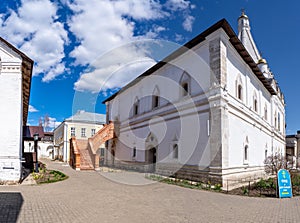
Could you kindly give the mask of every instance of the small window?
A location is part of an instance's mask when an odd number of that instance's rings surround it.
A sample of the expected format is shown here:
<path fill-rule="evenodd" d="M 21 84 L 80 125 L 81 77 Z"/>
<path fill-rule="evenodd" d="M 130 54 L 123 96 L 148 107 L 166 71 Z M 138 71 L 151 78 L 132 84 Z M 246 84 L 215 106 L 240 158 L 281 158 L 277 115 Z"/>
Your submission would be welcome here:
<path fill-rule="evenodd" d="M 249 151 L 248 145 L 247 144 L 244 148 L 244 163 L 247 163 L 249 158 L 249 153 L 248 155 Z"/>
<path fill-rule="evenodd" d="M 136 147 L 133 148 L 132 157 L 135 158 L 136 156 Z"/>
<path fill-rule="evenodd" d="M 155 95 L 154 97 L 153 95 L 153 106 L 151 107 L 155 108 L 159 107 L 159 96 Z"/>
<path fill-rule="evenodd" d="M 173 157 L 174 159 L 178 159 L 178 144 L 174 144 L 173 147 Z"/>
<path fill-rule="evenodd" d="M 243 100 L 242 90 L 243 91 L 242 85 L 238 85 L 237 94 L 237 96 L 239 100 Z"/>
<path fill-rule="evenodd" d="M 254 111 L 257 112 L 258 112 L 258 104 L 257 99 L 254 99 L 254 106 L 253 104 L 254 108 Z"/>
<path fill-rule="evenodd" d="M 105 149 L 103 148 L 101 148 L 100 151 L 100 156 L 102 156 L 103 157 L 105 153 Z"/>
<path fill-rule="evenodd" d="M 96 129 L 91 129 L 91 136 L 94 136 L 96 132 Z"/>
<path fill-rule="evenodd" d="M 280 132 L 281 128 L 281 117 L 279 111 L 278 113 L 278 129 Z"/>
<path fill-rule="evenodd" d="M 81 128 L 81 137 L 86 137 L 86 128 Z"/>
<path fill-rule="evenodd" d="M 268 116 L 268 112 L 267 107 L 265 107 L 264 112 L 264 118 L 267 122 Z"/>
<path fill-rule="evenodd" d="M 268 150 L 265 150 L 265 159 L 266 159 L 268 154 Z"/>
<path fill-rule="evenodd" d="M 182 95 L 185 96 L 187 96 L 189 92 L 189 86 L 187 82 L 183 82 L 185 83 L 182 83 L 182 86 L 183 90 L 182 88 L 183 92 Z"/>
<path fill-rule="evenodd" d="M 71 127 L 71 136 L 76 136 L 75 133 L 75 127 Z"/>
<path fill-rule="evenodd" d="M 133 114 L 136 115 L 139 113 L 139 101 L 136 101 L 133 108 Z"/>

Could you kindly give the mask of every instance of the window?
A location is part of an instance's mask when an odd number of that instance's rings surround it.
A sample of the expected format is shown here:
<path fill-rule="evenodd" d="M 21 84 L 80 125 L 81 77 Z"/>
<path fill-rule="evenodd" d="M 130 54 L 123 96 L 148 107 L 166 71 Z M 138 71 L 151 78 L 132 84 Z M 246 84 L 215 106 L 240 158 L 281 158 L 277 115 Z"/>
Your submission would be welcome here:
<path fill-rule="evenodd" d="M 275 112 L 274 116 L 275 120 L 274 121 L 274 128 L 277 128 L 277 117 Z"/>
<path fill-rule="evenodd" d="M 137 115 L 139 112 L 139 100 L 136 98 L 133 108 L 133 115 Z"/>
<path fill-rule="evenodd" d="M 160 93 L 158 88 L 156 85 L 152 94 L 153 95 L 152 98 L 152 109 L 155 108 L 159 107 L 160 103 L 160 96 L 159 98 Z"/>
<path fill-rule="evenodd" d="M 81 128 L 81 137 L 86 137 L 86 128 Z"/>
<path fill-rule="evenodd" d="M 244 163 L 247 164 L 248 163 L 249 155 L 249 148 L 247 144 L 244 148 Z"/>
<path fill-rule="evenodd" d="M 101 148 L 100 151 L 100 156 L 102 156 L 103 157 L 105 153 L 105 149 L 103 148 Z"/>
<path fill-rule="evenodd" d="M 279 111 L 278 113 L 278 129 L 280 132 L 281 128 L 281 117 Z"/>
<path fill-rule="evenodd" d="M 187 96 L 189 91 L 189 87 L 188 83 L 182 83 L 182 89 L 183 91 L 182 96 Z"/>
<path fill-rule="evenodd" d="M 242 92 L 243 90 L 242 85 L 238 85 L 237 90 L 237 96 L 239 100 L 243 100 L 243 96 Z"/>
<path fill-rule="evenodd" d="M 75 133 L 75 127 L 71 127 L 71 136 L 76 136 Z"/>
<path fill-rule="evenodd" d="M 267 106 L 265 106 L 264 111 L 264 118 L 267 122 L 268 117 L 268 113 Z"/>
<path fill-rule="evenodd" d="M 155 108 L 159 107 L 159 96 L 155 95 L 154 97 L 153 95 L 153 106 L 151 107 Z"/>
<path fill-rule="evenodd" d="M 190 79 L 191 79 L 188 73 L 184 72 L 182 75 L 181 79 L 180 80 L 181 92 L 181 96 L 183 97 L 188 95 L 189 93 L 190 95 Z"/>
<path fill-rule="evenodd" d="M 91 136 L 94 136 L 96 132 L 96 129 L 91 129 Z"/>
<path fill-rule="evenodd" d="M 268 150 L 266 148 L 265 153 L 265 160 L 267 158 Z"/>
<path fill-rule="evenodd" d="M 178 159 L 178 144 L 174 144 L 173 147 L 173 157 L 174 159 Z"/>
<path fill-rule="evenodd" d="M 257 99 L 254 99 L 254 105 L 253 105 L 255 113 L 256 112 L 258 112 L 258 106 Z"/>
<path fill-rule="evenodd" d="M 133 148 L 132 157 L 135 158 L 136 156 L 136 147 Z"/>

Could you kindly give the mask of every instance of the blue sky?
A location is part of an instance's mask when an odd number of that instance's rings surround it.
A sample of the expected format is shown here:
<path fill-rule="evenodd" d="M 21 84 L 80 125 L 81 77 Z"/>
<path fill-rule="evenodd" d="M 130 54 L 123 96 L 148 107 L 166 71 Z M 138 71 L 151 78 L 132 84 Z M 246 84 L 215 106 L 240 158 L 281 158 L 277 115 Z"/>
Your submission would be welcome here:
<path fill-rule="evenodd" d="M 243 7 L 250 19 L 251 30 L 258 47 L 267 61 L 285 95 L 286 107 L 287 134 L 293 134 L 300 129 L 299 108 L 297 90 L 300 85 L 300 77 L 298 72 L 300 45 L 300 18 L 299 14 L 300 6 L 299 1 L 241 0 L 121 0 L 20 0 L 13 1 L 3 0 L 0 6 L 0 36 L 12 43 L 35 61 L 34 74 L 32 82 L 28 123 L 32 125 L 38 124 L 38 120 L 47 114 L 50 118 L 52 127 L 57 125 L 79 109 L 101 113 L 105 113 L 105 108 L 101 101 L 150 66 L 181 44 L 191 39 L 222 18 L 226 18 L 236 32 L 237 30 L 237 20 Z M 164 50 L 160 49 L 157 56 L 154 49 L 158 43 L 151 40 L 158 40 L 165 45 Z"/>

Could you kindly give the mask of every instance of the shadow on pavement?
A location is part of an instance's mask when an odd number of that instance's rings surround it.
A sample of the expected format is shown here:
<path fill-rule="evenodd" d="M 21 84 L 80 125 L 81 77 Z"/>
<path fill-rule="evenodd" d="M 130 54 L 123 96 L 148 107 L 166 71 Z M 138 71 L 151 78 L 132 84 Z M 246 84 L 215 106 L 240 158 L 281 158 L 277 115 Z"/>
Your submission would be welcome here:
<path fill-rule="evenodd" d="M 21 193 L 13 192 L 10 193 L 6 192 L 0 192 L 0 222 L 3 223 L 13 223 L 17 222 L 18 218 L 23 202 L 24 201 L 22 196 Z"/>

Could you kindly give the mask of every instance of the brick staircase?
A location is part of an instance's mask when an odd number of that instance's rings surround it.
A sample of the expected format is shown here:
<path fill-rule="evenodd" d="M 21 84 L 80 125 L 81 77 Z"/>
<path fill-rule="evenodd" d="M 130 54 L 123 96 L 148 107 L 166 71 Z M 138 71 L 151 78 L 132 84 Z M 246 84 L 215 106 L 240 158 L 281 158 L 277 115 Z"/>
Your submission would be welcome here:
<path fill-rule="evenodd" d="M 70 140 L 70 166 L 71 166 L 77 170 L 94 170 L 99 168 L 99 152 L 98 150 L 101 145 L 102 144 L 106 141 L 115 137 L 114 132 L 114 126 L 113 122 L 111 122 L 107 125 L 103 125 L 105 126 L 97 132 L 92 138 L 88 138 L 87 140 L 80 139 L 80 140 L 73 137 Z"/>

